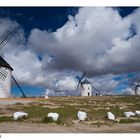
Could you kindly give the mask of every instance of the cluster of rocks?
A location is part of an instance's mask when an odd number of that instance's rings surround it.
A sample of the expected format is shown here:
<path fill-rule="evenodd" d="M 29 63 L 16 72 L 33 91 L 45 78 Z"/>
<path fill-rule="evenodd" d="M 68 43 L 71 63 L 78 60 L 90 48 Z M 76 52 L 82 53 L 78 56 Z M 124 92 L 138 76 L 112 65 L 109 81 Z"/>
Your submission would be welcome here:
<path fill-rule="evenodd" d="M 13 114 L 14 120 L 18 120 L 23 118 L 27 118 L 28 117 L 28 113 L 22 112 L 16 112 Z M 78 120 L 83 121 L 87 119 L 87 113 L 82 111 L 78 111 L 77 115 L 78 119 Z M 140 111 L 135 111 L 135 113 L 130 111 L 128 112 L 124 112 L 123 114 L 126 118 L 133 117 L 137 115 L 140 116 Z M 52 119 L 53 121 L 57 121 L 58 120 L 60 115 L 59 114 L 54 112 L 49 112 L 51 113 L 48 113 L 47 117 Z M 116 117 L 115 116 L 112 112 L 107 112 L 107 118 L 110 120 L 115 121 Z"/>
<path fill-rule="evenodd" d="M 80 111 L 78 111 L 77 116 L 80 121 L 82 121 L 86 120 L 87 116 L 86 112 Z M 47 114 L 49 115 L 46 117 L 51 118 L 52 118 L 53 121 L 57 121 L 59 118 L 59 114 L 57 113 L 51 113 L 53 112 Z"/>
<path fill-rule="evenodd" d="M 19 120 L 20 119 L 27 118 L 28 117 L 28 113 L 22 112 L 15 112 L 13 115 L 14 120 Z M 87 116 L 86 112 L 80 111 L 78 111 L 77 116 L 80 121 L 84 121 L 87 117 Z M 51 112 L 49 113 L 48 113 L 47 117 L 52 119 L 53 121 L 57 121 L 59 118 L 59 114 L 57 113 Z"/>
<path fill-rule="evenodd" d="M 140 111 L 135 111 L 135 113 L 130 111 L 128 112 L 124 112 L 123 115 L 124 116 L 127 118 L 137 116 L 135 115 L 140 116 Z M 112 112 L 107 112 L 107 117 L 110 121 L 111 120 L 115 121 L 116 117 L 115 116 Z"/>

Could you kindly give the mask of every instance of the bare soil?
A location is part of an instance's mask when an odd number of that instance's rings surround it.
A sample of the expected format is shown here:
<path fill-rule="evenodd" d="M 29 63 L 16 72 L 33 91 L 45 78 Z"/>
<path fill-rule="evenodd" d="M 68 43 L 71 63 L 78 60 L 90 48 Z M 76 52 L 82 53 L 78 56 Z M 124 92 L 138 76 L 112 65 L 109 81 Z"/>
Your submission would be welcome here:
<path fill-rule="evenodd" d="M 71 127 L 67 127 L 59 125 L 53 124 L 48 124 L 32 123 L 14 122 L 3 122 L 1 123 L 0 124 L 0 133 L 140 133 L 140 123 L 124 124 L 114 124 L 113 126 L 109 126 L 103 125 L 99 127 L 92 126 L 81 124 L 77 124 Z"/>

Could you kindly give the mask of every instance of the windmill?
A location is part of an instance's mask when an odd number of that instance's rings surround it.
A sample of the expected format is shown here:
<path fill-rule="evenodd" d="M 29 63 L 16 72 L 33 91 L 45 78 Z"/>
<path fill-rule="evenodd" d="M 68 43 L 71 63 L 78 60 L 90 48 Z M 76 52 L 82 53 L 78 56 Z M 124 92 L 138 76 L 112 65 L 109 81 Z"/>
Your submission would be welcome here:
<path fill-rule="evenodd" d="M 12 75 L 12 71 L 14 70 L 0 55 L 0 98 L 6 98 L 10 97 L 11 82 L 11 78 L 13 79 L 15 83 L 18 87 L 22 94 L 22 97 L 26 98 L 26 96 L 22 89 L 21 88 L 16 80 Z M 11 31 L 9 27 L 0 38 L 0 50 L 4 47 L 9 40 L 16 34 L 20 27 L 18 26 L 16 27 L 12 30 Z"/>
<path fill-rule="evenodd" d="M 138 77 L 135 77 L 135 78 L 129 81 L 129 85 L 131 89 L 133 89 L 136 96 L 139 95 L 140 95 L 140 80 L 134 79 Z"/>
<path fill-rule="evenodd" d="M 138 81 L 135 86 L 135 95 L 140 95 L 140 83 Z"/>
<path fill-rule="evenodd" d="M 102 95 L 98 89 L 96 88 L 94 87 L 96 86 L 92 86 L 94 85 L 85 78 L 86 73 L 85 71 L 81 77 L 77 76 L 78 81 L 79 79 L 78 84 L 76 90 L 78 90 L 80 84 L 81 88 L 81 96 L 92 96 L 92 88 L 97 92 L 96 95 L 100 95 L 101 96 Z"/>

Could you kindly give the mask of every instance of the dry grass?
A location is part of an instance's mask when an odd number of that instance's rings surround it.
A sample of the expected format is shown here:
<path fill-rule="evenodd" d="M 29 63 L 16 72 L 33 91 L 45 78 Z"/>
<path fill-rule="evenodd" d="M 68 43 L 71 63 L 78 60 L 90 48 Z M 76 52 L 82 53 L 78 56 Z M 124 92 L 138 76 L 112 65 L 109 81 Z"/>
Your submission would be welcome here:
<path fill-rule="evenodd" d="M 49 112 L 56 112 L 60 114 L 60 118 L 58 122 L 55 123 L 59 124 L 64 125 L 70 126 L 68 125 L 72 125 L 76 122 L 77 118 L 77 114 L 78 110 L 87 112 L 87 116 L 88 116 L 87 120 L 81 123 L 95 125 L 99 126 L 103 124 L 107 125 L 111 125 L 117 122 L 113 122 L 106 119 L 106 114 L 109 110 L 110 111 L 117 117 L 119 122 L 122 123 L 127 123 L 140 122 L 140 117 L 138 116 L 137 116 L 133 118 L 125 119 L 127 118 L 123 117 L 123 112 L 127 111 L 131 111 L 140 110 L 140 97 L 138 96 L 104 96 L 100 97 L 98 96 L 95 96 L 91 97 L 51 97 L 48 99 L 41 99 L 43 98 L 37 99 L 36 98 L 30 103 L 24 104 L 20 103 L 20 99 L 18 104 L 12 105 L 0 106 L 0 115 L 2 112 L 4 116 L 7 112 L 12 115 L 13 112 L 18 111 L 24 111 L 28 113 L 29 113 L 29 118 L 25 120 L 21 120 L 21 121 L 30 122 L 35 123 L 33 122 L 40 123 L 53 123 L 49 120 L 45 118 Z M 0 122 L 5 121 L 5 119 L 4 118 L 0 118 Z M 11 122 L 11 117 L 10 120 Z"/>

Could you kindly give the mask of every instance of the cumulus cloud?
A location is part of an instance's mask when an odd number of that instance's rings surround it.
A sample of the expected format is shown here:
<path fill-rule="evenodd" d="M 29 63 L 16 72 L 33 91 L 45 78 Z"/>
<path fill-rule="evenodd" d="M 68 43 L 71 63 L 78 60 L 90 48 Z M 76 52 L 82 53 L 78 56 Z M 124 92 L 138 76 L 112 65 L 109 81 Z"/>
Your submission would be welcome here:
<path fill-rule="evenodd" d="M 138 57 L 139 53 L 139 29 L 138 31 L 139 26 L 138 21 L 135 17 L 139 17 L 139 9 L 133 14 L 127 17 L 123 18 L 119 15 L 118 11 L 111 8 L 101 8 L 80 8 L 78 12 L 75 17 L 69 16 L 69 19 L 66 24 L 55 32 L 40 31 L 39 29 L 33 29 L 30 35 L 29 40 L 29 44 L 32 48 L 30 49 L 37 51 L 41 53 L 50 53 L 53 57 L 51 65 L 52 68 L 57 70 L 70 69 L 77 71 L 86 71 L 89 76 L 102 75 L 100 74 L 116 73 L 114 74 L 139 70 L 137 65 L 140 63 Z M 137 30 L 137 34 L 133 37 L 131 30 L 132 24 Z M 132 22 L 134 18 L 135 22 Z"/>
<path fill-rule="evenodd" d="M 115 76 L 116 75 L 108 74 L 107 75 L 99 76 L 92 78 L 89 79 L 89 80 L 94 87 L 98 89 L 101 93 L 103 95 L 115 94 L 113 92 L 113 91 L 118 85 L 120 82 L 121 81 L 118 81 L 114 80 Z M 94 94 L 98 92 L 94 89 L 93 90 L 93 94 L 96 95 Z"/>
<path fill-rule="evenodd" d="M 75 90 L 76 88 L 77 82 L 75 78 L 71 77 L 65 77 L 64 79 L 60 80 L 59 79 L 56 83 L 56 87 L 58 87 L 58 89 L 63 91 L 67 90 L 71 90 L 71 89 Z"/>
<path fill-rule="evenodd" d="M 135 91 L 131 88 L 129 86 L 128 88 L 121 90 L 121 94 L 126 95 L 135 95 Z"/>
<path fill-rule="evenodd" d="M 94 84 L 98 88 L 103 91 L 109 91 L 114 89 L 118 85 L 117 81 L 113 80 L 113 76 L 109 76 L 111 75 L 118 74 L 135 71 L 140 71 L 140 58 L 139 60 L 140 52 L 139 40 L 140 36 L 140 10 L 139 8 L 134 12 L 126 17 L 122 18 L 117 10 L 112 8 L 98 7 L 80 8 L 78 12 L 74 17 L 70 15 L 68 17 L 68 21 L 60 28 L 53 32 L 45 30 L 41 30 L 37 28 L 32 29 L 28 38 L 29 39 L 25 39 L 23 29 L 20 32 L 20 36 L 16 36 L 16 39 L 13 39 L 8 43 L 6 48 L 4 48 L 3 53 L 4 58 L 10 63 L 15 70 L 13 74 L 19 82 L 34 85 L 39 85 L 51 89 L 55 91 L 62 91 L 73 90 L 77 84 L 74 77 L 81 72 L 87 71 L 87 75 Z M 9 19 L 0 19 L 0 31 L 3 31 L 10 26 L 15 27 L 18 23 Z M 20 44 L 17 40 L 21 40 Z M 100 77 L 100 75 L 104 75 Z"/>

